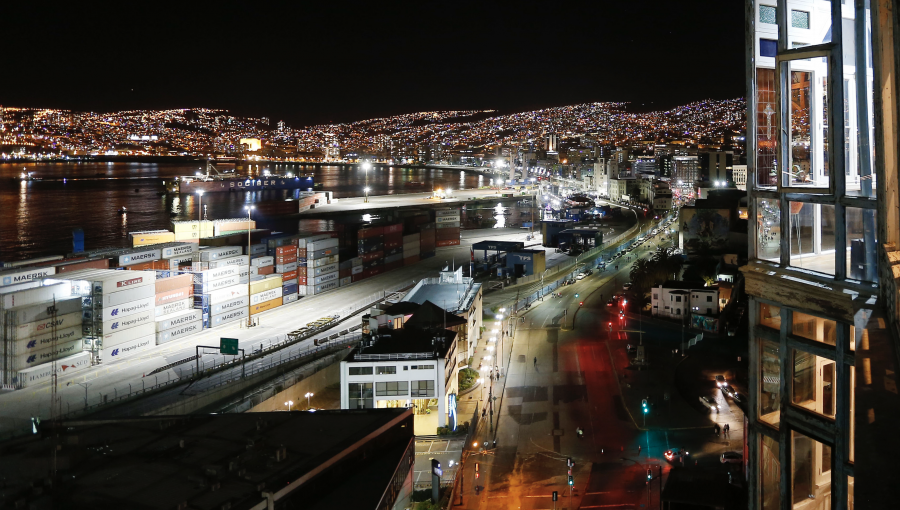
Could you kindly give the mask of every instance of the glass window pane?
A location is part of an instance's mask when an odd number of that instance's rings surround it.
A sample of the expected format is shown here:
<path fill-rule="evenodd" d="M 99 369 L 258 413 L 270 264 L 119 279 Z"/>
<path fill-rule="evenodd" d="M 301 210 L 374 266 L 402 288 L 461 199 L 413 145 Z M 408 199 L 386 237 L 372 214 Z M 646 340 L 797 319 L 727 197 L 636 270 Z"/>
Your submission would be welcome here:
<path fill-rule="evenodd" d="M 769 261 L 780 262 L 780 218 L 781 212 L 778 200 L 770 199 L 756 199 L 757 207 L 757 258 Z"/>
<path fill-rule="evenodd" d="M 773 426 L 778 427 L 780 420 L 780 370 L 781 365 L 779 345 L 777 343 L 760 339 L 760 389 L 758 402 L 759 406 L 759 420 Z"/>
<path fill-rule="evenodd" d="M 764 435 L 760 435 L 760 475 L 759 479 L 760 497 L 760 508 L 763 510 L 780 510 L 780 469 L 779 454 L 780 448 L 778 442 Z"/>
<path fill-rule="evenodd" d="M 776 156 L 777 136 L 774 69 L 757 68 L 757 110 L 756 114 L 757 122 L 757 186 L 777 186 Z"/>
<path fill-rule="evenodd" d="M 771 24 L 776 24 L 776 8 L 772 6 L 760 5 L 759 8 L 759 19 L 760 23 Z"/>
<path fill-rule="evenodd" d="M 847 258 L 847 276 L 852 279 L 872 282 L 876 281 L 877 275 L 876 236 L 876 211 L 874 210 L 848 207 L 846 211 L 846 226 L 847 234 L 846 238 Z"/>
<path fill-rule="evenodd" d="M 793 311 L 792 316 L 791 334 L 827 344 L 832 346 L 836 344 L 836 330 L 837 324 L 835 321 L 818 317 L 800 312 Z"/>
<path fill-rule="evenodd" d="M 789 164 L 782 166 L 782 185 L 788 187 L 814 187 L 827 188 L 829 184 L 829 160 L 827 152 L 827 119 L 828 111 L 826 97 L 827 65 L 823 58 L 791 61 L 790 66 L 789 90 L 784 91 L 790 99 L 789 126 Z"/>
<path fill-rule="evenodd" d="M 831 448 L 796 431 L 792 431 L 792 464 L 791 468 L 792 484 L 793 508 L 802 508 L 806 510 L 827 510 L 831 508 L 830 496 L 831 492 Z M 822 465 L 827 461 L 827 469 L 823 470 Z"/>
<path fill-rule="evenodd" d="M 759 325 L 778 330 L 780 330 L 781 318 L 780 311 L 780 307 L 764 303 L 759 303 Z"/>
<path fill-rule="evenodd" d="M 807 352 L 794 349 L 792 353 L 792 403 L 807 410 L 830 418 L 834 418 L 836 390 L 834 361 L 819 357 Z"/>
<path fill-rule="evenodd" d="M 793 28 L 810 29 L 810 16 L 809 12 L 800 11 L 796 10 L 791 10 L 791 25 Z"/>
<path fill-rule="evenodd" d="M 855 506 L 854 501 L 854 477 L 850 476 L 848 479 L 848 510 L 854 510 Z"/>
<path fill-rule="evenodd" d="M 790 202 L 790 214 L 791 266 L 800 267 L 832 275 L 835 274 L 835 211 L 833 205 L 822 205 L 800 202 Z"/>

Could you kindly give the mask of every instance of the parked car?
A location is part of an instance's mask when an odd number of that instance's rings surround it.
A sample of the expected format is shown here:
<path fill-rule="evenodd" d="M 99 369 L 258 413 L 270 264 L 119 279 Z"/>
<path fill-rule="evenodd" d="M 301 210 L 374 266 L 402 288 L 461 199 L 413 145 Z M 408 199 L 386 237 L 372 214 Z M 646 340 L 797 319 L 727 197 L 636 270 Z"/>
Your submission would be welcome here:
<path fill-rule="evenodd" d="M 716 375 L 715 378 L 715 382 L 716 380 L 717 387 L 722 388 L 728 386 L 728 384 L 724 376 L 722 375 Z"/>
<path fill-rule="evenodd" d="M 731 396 L 735 403 L 741 403 L 745 402 L 746 398 L 744 395 L 738 392 L 734 391 Z"/>
<path fill-rule="evenodd" d="M 737 452 L 725 452 L 721 455 L 720 460 L 721 464 L 731 463 L 738 464 L 742 463 L 743 459 L 742 454 Z"/>
<path fill-rule="evenodd" d="M 585 278 L 587 276 L 586 273 L 582 272 L 583 273 L 579 273 L 576 277 L 576 280 L 581 280 Z"/>
<path fill-rule="evenodd" d="M 664 453 L 666 460 L 673 463 L 677 458 L 679 461 L 682 456 L 686 456 L 690 453 L 679 448 L 671 448 Z"/>
<path fill-rule="evenodd" d="M 722 391 L 725 395 L 733 398 L 734 393 L 736 392 L 729 386 L 725 386 L 721 388 Z"/>
<path fill-rule="evenodd" d="M 699 399 L 700 403 L 709 409 L 710 411 L 718 413 L 719 411 L 718 405 L 711 399 L 707 397 L 701 396 Z"/>

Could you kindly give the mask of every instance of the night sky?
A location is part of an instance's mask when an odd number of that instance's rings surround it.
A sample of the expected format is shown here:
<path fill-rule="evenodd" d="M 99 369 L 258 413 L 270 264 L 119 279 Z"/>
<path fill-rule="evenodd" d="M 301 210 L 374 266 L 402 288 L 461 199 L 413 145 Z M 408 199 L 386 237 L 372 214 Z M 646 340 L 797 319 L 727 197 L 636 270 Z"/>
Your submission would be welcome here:
<path fill-rule="evenodd" d="M 228 109 L 238 114 L 284 119 L 291 125 L 350 121 L 379 116 L 439 109 L 497 109 L 504 113 L 592 101 L 631 101 L 638 110 L 660 109 L 705 98 L 732 98 L 744 96 L 743 4 L 740 0 L 528 2 L 457 1 L 453 2 L 343 2 L 329 1 L 261 2 L 215 2 L 204 8 L 199 2 L 185 0 L 177 3 L 5 2 L 0 42 L 4 54 L 0 96 L 1 105 L 104 111 L 130 109 L 204 107 Z"/>

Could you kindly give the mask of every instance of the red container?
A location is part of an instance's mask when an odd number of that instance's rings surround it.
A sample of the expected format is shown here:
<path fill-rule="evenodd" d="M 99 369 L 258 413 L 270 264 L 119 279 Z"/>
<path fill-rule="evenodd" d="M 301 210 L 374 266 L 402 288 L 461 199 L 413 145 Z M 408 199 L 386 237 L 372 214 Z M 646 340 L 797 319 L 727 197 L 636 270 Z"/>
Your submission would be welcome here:
<path fill-rule="evenodd" d="M 391 241 L 385 240 L 384 244 L 384 248 L 387 249 L 397 248 L 402 246 L 402 236 L 400 239 Z"/>
<path fill-rule="evenodd" d="M 441 240 L 437 241 L 436 246 L 439 247 L 453 246 L 460 245 L 460 240 L 458 239 L 454 239 L 456 240 Z"/>
<path fill-rule="evenodd" d="M 453 227 L 455 228 L 437 229 L 436 238 L 437 241 L 452 239 L 459 239 L 460 235 L 460 231 L 459 227 Z"/>
<path fill-rule="evenodd" d="M 276 256 L 283 256 L 287 254 L 295 254 L 296 256 L 297 249 L 295 245 L 288 245 L 286 246 L 281 246 L 276 248 L 275 251 Z"/>
<path fill-rule="evenodd" d="M 340 269 L 339 272 L 339 278 L 344 278 L 352 275 L 351 270 L 350 268 L 346 269 Z"/>
<path fill-rule="evenodd" d="M 305 277 L 307 274 L 307 267 L 298 267 L 296 270 L 297 276 L 301 277 Z"/>
<path fill-rule="evenodd" d="M 307 285 L 307 277 L 303 276 L 299 277 L 297 279 L 299 285 Z"/>
<path fill-rule="evenodd" d="M 372 252 L 360 255 L 360 259 L 364 262 L 383 258 L 383 251 L 375 251 L 377 252 Z"/>
<path fill-rule="evenodd" d="M 267 275 L 274 274 L 275 267 L 271 265 L 269 266 L 259 267 L 257 271 L 258 276 L 259 275 Z"/>
<path fill-rule="evenodd" d="M 283 273 L 282 276 L 283 281 L 294 279 L 298 278 L 298 270 L 294 270 Z"/>
<path fill-rule="evenodd" d="M 193 285 L 160 293 L 155 294 L 155 303 L 157 307 L 171 302 L 178 301 L 189 298 L 193 296 Z"/>
<path fill-rule="evenodd" d="M 307 258 L 307 249 L 305 248 L 301 248 L 303 249 L 298 249 L 298 258 Z"/>
<path fill-rule="evenodd" d="M 384 232 L 385 234 L 392 233 L 398 233 L 402 235 L 402 231 L 403 227 L 402 223 L 400 224 L 395 224 L 384 227 Z"/>
<path fill-rule="evenodd" d="M 379 235 L 383 235 L 384 231 L 384 227 L 371 227 L 367 228 L 358 230 L 357 237 L 358 239 L 362 239 L 379 236 Z"/>
<path fill-rule="evenodd" d="M 351 282 L 357 282 L 363 280 L 365 277 L 366 279 L 365 272 L 362 272 L 362 273 L 351 275 Z"/>
<path fill-rule="evenodd" d="M 404 265 L 407 266 L 415 264 L 419 262 L 420 260 L 420 256 L 418 255 L 414 255 L 416 256 L 412 256 L 404 258 L 403 261 Z"/>
<path fill-rule="evenodd" d="M 383 265 L 384 271 L 388 271 L 399 268 L 403 266 L 403 260 L 399 260 L 388 264 Z"/>
<path fill-rule="evenodd" d="M 382 273 L 384 269 L 384 266 L 380 266 L 373 268 L 365 270 L 364 270 L 362 274 L 364 278 L 366 278 L 374 276 Z"/>
<path fill-rule="evenodd" d="M 436 230 L 435 229 L 431 229 L 429 230 L 424 230 L 420 232 L 420 240 L 435 239 L 436 233 L 435 235 Z"/>
<path fill-rule="evenodd" d="M 275 265 L 281 265 L 288 264 L 296 262 L 298 258 L 296 252 L 282 255 L 275 255 Z"/>

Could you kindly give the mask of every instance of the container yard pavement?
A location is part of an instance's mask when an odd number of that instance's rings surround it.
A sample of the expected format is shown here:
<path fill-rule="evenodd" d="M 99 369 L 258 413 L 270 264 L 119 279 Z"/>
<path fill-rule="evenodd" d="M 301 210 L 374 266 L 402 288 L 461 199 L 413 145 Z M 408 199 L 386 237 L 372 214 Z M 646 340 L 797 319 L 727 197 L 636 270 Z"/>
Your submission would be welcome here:
<path fill-rule="evenodd" d="M 408 281 L 410 286 L 421 278 L 434 277 L 445 265 L 464 264 L 470 260 L 470 244 L 484 240 L 510 240 L 523 241 L 528 232 L 520 229 L 483 229 L 463 232 L 461 246 L 439 248 L 435 257 L 422 260 L 414 265 L 373 277 L 320 295 L 305 297 L 294 303 L 260 314 L 260 326 L 245 330 L 237 323 L 217 328 L 137 354 L 133 357 L 85 369 L 70 375 L 59 376 L 58 391 L 61 413 L 84 408 L 86 394 L 89 406 L 98 403 L 104 394 L 110 399 L 118 395 L 176 377 L 179 373 L 172 368 L 144 379 L 145 374 L 168 364 L 195 355 L 197 345 L 217 346 L 221 337 L 239 338 L 242 347 L 252 353 L 252 348 L 268 339 L 285 334 L 321 317 L 342 309 L 364 297 Z M 50 384 L 44 384 L 30 388 L 0 394 L 0 434 L 16 429 L 30 428 L 30 417 L 39 416 L 43 419 L 50 417 Z M 566 255 L 556 254 L 551 248 L 547 255 L 547 267 L 568 260 Z M 359 317 L 353 317 L 334 330 L 342 330 L 360 323 Z M 294 345 L 312 345 L 312 339 Z"/>
<path fill-rule="evenodd" d="M 404 207 L 422 205 L 439 206 L 443 205 L 450 206 L 457 206 L 469 203 L 475 200 L 500 198 L 501 191 L 489 189 L 475 189 L 473 190 L 455 190 L 451 193 L 450 198 L 440 199 L 433 199 L 431 191 L 420 193 L 370 196 L 367 203 L 364 197 L 342 198 L 329 205 L 320 205 L 306 211 L 301 212 L 301 214 L 316 214 L 324 212 L 337 212 Z M 515 193 L 511 190 L 506 190 L 501 193 Z"/>

